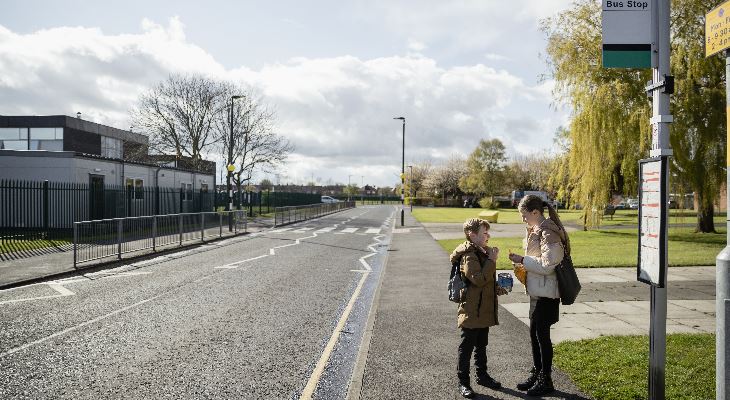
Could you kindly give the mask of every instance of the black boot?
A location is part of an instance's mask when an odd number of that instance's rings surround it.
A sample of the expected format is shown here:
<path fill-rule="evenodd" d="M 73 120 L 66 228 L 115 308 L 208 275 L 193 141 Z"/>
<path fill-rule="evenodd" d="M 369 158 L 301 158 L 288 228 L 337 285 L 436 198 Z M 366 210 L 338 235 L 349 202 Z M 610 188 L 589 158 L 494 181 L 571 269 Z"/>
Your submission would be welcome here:
<path fill-rule="evenodd" d="M 543 371 L 539 371 L 536 382 L 527 392 L 528 395 L 533 396 L 541 396 L 550 393 L 554 391 L 552 380 L 550 374 Z"/>
<path fill-rule="evenodd" d="M 476 382 L 480 385 L 493 389 L 499 389 L 502 387 L 501 383 L 492 378 L 485 370 L 484 372 L 478 373 Z"/>
<path fill-rule="evenodd" d="M 517 384 L 517 389 L 524 391 L 529 389 L 534 385 L 537 380 L 537 376 L 539 372 L 536 367 L 533 366 L 530 371 L 528 378 L 524 381 L 520 383 Z"/>
<path fill-rule="evenodd" d="M 467 383 L 460 382 L 459 385 L 459 392 L 462 397 L 467 398 L 473 398 L 475 394 L 474 393 L 474 392 L 467 381 Z"/>

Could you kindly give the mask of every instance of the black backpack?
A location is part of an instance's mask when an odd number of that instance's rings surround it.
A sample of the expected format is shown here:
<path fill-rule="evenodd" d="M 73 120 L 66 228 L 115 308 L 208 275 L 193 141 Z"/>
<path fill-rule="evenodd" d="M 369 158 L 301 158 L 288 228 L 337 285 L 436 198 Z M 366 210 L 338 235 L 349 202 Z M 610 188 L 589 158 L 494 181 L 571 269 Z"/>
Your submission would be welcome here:
<path fill-rule="evenodd" d="M 465 301 L 466 295 L 466 290 L 468 286 L 468 280 L 462 280 L 460 270 L 461 256 L 457 261 L 452 264 L 449 281 L 448 282 L 448 296 L 450 301 L 458 303 Z"/>

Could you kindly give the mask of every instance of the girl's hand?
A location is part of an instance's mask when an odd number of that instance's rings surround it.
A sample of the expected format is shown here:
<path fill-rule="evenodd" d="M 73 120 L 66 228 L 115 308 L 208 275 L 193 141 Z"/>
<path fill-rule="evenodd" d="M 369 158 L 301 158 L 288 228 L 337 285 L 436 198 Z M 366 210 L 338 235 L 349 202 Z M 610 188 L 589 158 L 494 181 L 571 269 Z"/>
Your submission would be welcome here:
<path fill-rule="evenodd" d="M 523 257 L 517 254 L 511 253 L 509 255 L 510 262 L 511 261 L 514 263 L 520 263 L 523 261 Z"/>

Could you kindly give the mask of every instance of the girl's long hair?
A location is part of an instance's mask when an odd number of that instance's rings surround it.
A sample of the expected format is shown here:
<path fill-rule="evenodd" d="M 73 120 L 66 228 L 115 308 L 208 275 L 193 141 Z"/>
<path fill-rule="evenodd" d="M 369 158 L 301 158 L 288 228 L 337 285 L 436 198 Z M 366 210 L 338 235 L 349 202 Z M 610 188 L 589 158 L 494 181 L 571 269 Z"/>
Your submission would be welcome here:
<path fill-rule="evenodd" d="M 565 238 L 565 248 L 566 254 L 570 254 L 570 246 L 569 237 L 559 217 L 557 212 L 549 203 L 544 201 L 539 197 L 535 195 L 526 195 L 521 200 L 518 206 L 518 210 L 521 212 L 529 212 L 537 210 L 544 215 L 545 208 L 547 208 L 550 219 L 563 231 Z"/>

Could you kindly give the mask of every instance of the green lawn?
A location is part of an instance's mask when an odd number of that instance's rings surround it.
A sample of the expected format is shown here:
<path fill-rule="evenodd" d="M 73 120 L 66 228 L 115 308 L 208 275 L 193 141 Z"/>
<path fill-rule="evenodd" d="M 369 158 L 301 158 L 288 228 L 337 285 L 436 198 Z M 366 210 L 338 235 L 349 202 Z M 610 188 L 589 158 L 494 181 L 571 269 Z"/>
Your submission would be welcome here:
<path fill-rule="evenodd" d="M 625 230 L 599 230 L 570 232 L 572 257 L 576 267 L 633 267 L 637 266 L 638 242 L 637 230 L 627 229 Z M 725 246 L 726 237 L 725 230 L 721 229 L 718 234 L 697 234 L 692 232 L 692 228 L 671 228 L 669 234 L 669 261 L 671 266 L 715 265 L 715 257 Z M 500 248 L 501 252 L 497 267 L 501 269 L 511 269 L 511 263 L 507 260 L 508 249 L 521 254 L 522 248 L 522 238 L 491 238 L 489 244 Z M 449 254 L 463 239 L 439 240 L 438 242 Z"/>
<path fill-rule="evenodd" d="M 554 365 L 567 373 L 582 391 L 599 400 L 648 399 L 648 373 L 649 341 L 648 336 L 607 336 L 593 339 L 561 343 L 555 346 Z M 715 334 L 672 334 L 667 336 L 665 383 L 666 399 L 715 399 Z"/>
<path fill-rule="evenodd" d="M 486 209 L 474 208 L 450 208 L 446 207 L 432 208 L 424 208 L 413 209 L 413 216 L 421 222 L 464 222 L 467 218 L 478 217 L 478 213 Z M 612 217 L 606 216 L 601 222 L 601 226 L 616 226 L 637 225 L 638 217 L 638 210 L 617 210 Z M 670 210 L 669 224 L 692 224 L 696 223 L 696 212 L 692 210 Z M 498 223 L 523 223 L 519 213 L 516 209 L 498 209 L 499 212 Z M 559 215 L 562 220 L 567 223 L 574 223 L 582 226 L 583 210 L 559 210 Z M 726 220 L 724 213 L 713 218 L 717 228 L 726 226 Z"/>

